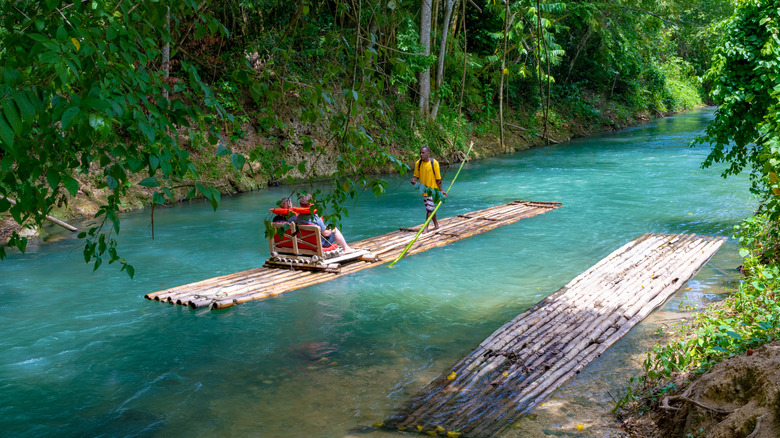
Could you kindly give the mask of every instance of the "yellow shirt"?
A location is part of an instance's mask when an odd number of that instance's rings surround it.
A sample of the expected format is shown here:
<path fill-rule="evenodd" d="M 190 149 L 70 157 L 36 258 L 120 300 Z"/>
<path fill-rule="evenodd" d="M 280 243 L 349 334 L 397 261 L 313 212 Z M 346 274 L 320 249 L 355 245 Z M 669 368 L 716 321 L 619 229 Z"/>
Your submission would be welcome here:
<path fill-rule="evenodd" d="M 436 181 L 441 180 L 439 163 L 435 159 L 431 158 L 426 162 L 419 160 L 415 163 L 414 177 L 417 177 L 422 184 L 428 187 L 439 189 L 438 185 Z"/>

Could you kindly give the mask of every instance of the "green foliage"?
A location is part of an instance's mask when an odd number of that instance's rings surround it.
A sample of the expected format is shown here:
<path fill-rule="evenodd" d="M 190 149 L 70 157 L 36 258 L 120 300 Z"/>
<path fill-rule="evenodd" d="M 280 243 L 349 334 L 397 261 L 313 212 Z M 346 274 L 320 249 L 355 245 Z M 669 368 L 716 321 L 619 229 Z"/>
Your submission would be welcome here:
<path fill-rule="evenodd" d="M 391 85 L 396 85 L 413 88 L 417 81 L 417 74 L 418 74 L 434 64 L 436 58 L 432 55 L 426 57 L 422 55 L 423 49 L 419 41 L 419 29 L 411 16 L 407 16 L 402 20 L 397 39 L 397 48 L 402 52 L 391 58 L 393 69 L 390 81 Z"/>
<path fill-rule="evenodd" d="M 225 32 L 224 27 L 191 1 L 170 3 L 171 26 L 167 25 L 168 8 L 159 2 L 77 2 L 67 5 L 50 2 L 3 2 L 0 12 L 0 47 L 4 48 L 0 57 L 0 195 L 19 200 L 15 206 L 0 201 L 0 213 L 7 212 L 20 224 L 31 221 L 39 225 L 56 202 L 67 202 L 67 195 L 76 196 L 79 189 L 78 174 L 101 173 L 102 177 L 98 187 L 108 189 L 111 193 L 96 215 L 98 223 L 79 236 L 85 238 L 84 259 L 99 268 L 105 257 L 109 263 L 118 262 L 132 276 L 133 268 L 118 256 L 114 235 L 120 231 L 120 199 L 134 183 L 133 175 L 146 176 L 143 186 L 156 187 L 155 200 L 173 196 L 169 187 L 175 180 L 198 175 L 187 154 L 179 145 L 177 136 L 169 135 L 179 127 L 194 126 L 209 132 L 212 143 L 217 141 L 213 123 L 227 115 L 201 77 L 196 67 L 184 57 L 178 57 L 174 80 L 166 80 L 162 70 L 162 49 L 165 44 Z M 26 242 L 15 234 L 8 244 L 24 251 Z M 210 188 L 202 186 L 196 188 L 216 204 L 218 198 Z M 5 257 L 5 249 L 0 246 L 0 258 Z"/>
<path fill-rule="evenodd" d="M 729 165 L 723 172 L 724 177 L 738 173 L 747 168 L 751 171 L 752 191 L 762 198 L 762 210 L 766 211 L 770 220 L 775 221 L 780 217 L 780 189 L 777 185 L 777 175 L 780 170 L 780 87 L 780 41 L 778 37 L 777 1 L 739 1 L 737 10 L 732 18 L 725 21 L 722 26 L 723 44 L 716 50 L 712 68 L 705 77 L 711 88 L 710 95 L 719 105 L 713 122 L 707 129 L 706 134 L 696 143 L 709 143 L 712 149 L 703 166 L 708 167 L 715 163 L 724 162 Z"/>
<path fill-rule="evenodd" d="M 665 79 L 663 95 L 665 107 L 669 110 L 677 112 L 694 108 L 702 104 L 703 100 L 702 96 L 703 92 L 692 65 L 683 59 L 676 57 L 672 57 L 660 67 Z"/>

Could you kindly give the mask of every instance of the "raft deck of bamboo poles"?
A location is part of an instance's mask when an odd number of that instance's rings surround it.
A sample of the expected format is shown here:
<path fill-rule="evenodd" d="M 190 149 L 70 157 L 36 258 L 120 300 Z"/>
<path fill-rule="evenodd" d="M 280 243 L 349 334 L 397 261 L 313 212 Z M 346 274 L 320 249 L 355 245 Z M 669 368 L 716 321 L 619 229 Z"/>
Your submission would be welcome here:
<path fill-rule="evenodd" d="M 501 327 L 464 358 L 428 385 L 381 424 L 382 428 L 447 436 L 472 437 L 493 437 L 515 422 L 590 363 L 678 290 L 711 258 L 727 238 L 690 235 L 646 234 L 620 248 L 577 277 L 558 291 Z"/>
<path fill-rule="evenodd" d="M 289 291 L 331 280 L 337 275 L 345 275 L 388 262 L 396 258 L 411 241 L 421 225 L 411 228 L 405 228 L 386 234 L 350 243 L 353 248 L 370 250 L 376 259 L 369 261 L 361 261 L 341 266 L 340 274 L 262 267 L 146 294 L 145 298 L 196 308 L 209 307 L 217 310 L 246 302 L 271 297 Z M 559 202 L 514 201 L 509 203 L 439 220 L 440 229 L 421 235 L 407 254 L 414 254 L 433 248 L 443 246 L 458 240 L 527 218 L 561 207 Z"/>

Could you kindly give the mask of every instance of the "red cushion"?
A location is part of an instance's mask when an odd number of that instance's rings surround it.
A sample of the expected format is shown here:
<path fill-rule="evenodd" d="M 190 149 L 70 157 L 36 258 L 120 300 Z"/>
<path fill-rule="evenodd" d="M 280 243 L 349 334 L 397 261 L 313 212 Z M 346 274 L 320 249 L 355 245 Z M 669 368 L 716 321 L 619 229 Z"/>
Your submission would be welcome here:
<path fill-rule="evenodd" d="M 292 207 L 292 211 L 296 214 L 316 214 L 317 212 L 316 208 L 314 209 L 309 208 L 311 207 Z"/>
<path fill-rule="evenodd" d="M 291 234 L 292 227 L 285 227 L 284 232 L 287 236 L 282 236 L 277 233 L 275 233 L 273 237 L 276 246 L 279 247 L 293 248 L 293 243 L 291 239 L 292 233 Z M 291 224 L 288 222 L 279 222 L 276 224 Z M 286 239 L 286 242 L 281 240 Z"/>
<path fill-rule="evenodd" d="M 319 234 L 309 230 L 300 230 L 299 239 L 308 244 L 311 245 L 311 248 L 306 248 L 313 250 L 317 247 L 317 239 L 324 240 Z M 322 249 L 324 253 L 325 252 L 332 251 L 338 249 L 338 245 L 334 243 L 327 246 L 323 245 Z M 305 248 L 307 246 L 302 246 Z"/>
<path fill-rule="evenodd" d="M 270 211 L 275 214 L 277 215 L 286 216 L 293 214 L 296 212 L 292 209 L 284 208 L 271 208 Z"/>

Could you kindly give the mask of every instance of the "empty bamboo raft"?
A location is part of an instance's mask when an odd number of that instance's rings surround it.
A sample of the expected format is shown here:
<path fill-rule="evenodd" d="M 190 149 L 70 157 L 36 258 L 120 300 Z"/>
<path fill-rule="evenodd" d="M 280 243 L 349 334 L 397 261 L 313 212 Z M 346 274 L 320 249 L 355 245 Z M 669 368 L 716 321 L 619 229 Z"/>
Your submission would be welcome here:
<path fill-rule="evenodd" d="M 722 237 L 683 235 L 646 234 L 620 248 L 577 277 L 558 291 L 501 327 L 464 358 L 431 383 L 382 423 L 383 428 L 462 437 L 491 437 L 497 435 L 571 378 L 663 303 L 704 265 L 726 239 Z"/>
<path fill-rule="evenodd" d="M 250 301 L 267 298 L 289 291 L 331 280 L 339 274 L 263 267 L 205 280 L 144 295 L 148 299 L 197 308 L 207 307 L 219 309 Z M 414 254 L 445 245 L 449 243 L 558 208 L 562 204 L 553 202 L 515 201 L 510 203 L 439 220 L 439 230 L 421 235 L 407 254 Z M 419 224 L 413 228 L 403 228 L 397 231 L 355 242 L 350 242 L 350 246 L 360 249 L 366 249 L 379 258 L 374 262 L 361 261 L 341 266 L 340 274 L 349 274 L 393 260 L 402 252 L 420 228 Z"/>

